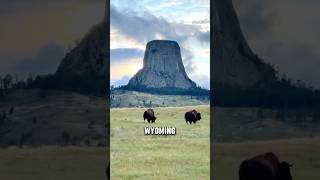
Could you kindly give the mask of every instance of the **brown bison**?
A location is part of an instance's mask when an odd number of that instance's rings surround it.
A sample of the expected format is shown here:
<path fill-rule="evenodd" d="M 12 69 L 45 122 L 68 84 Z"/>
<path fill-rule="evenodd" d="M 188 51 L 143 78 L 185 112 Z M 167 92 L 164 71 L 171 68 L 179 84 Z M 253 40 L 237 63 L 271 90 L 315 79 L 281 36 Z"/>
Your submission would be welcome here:
<path fill-rule="evenodd" d="M 148 123 L 153 122 L 151 123 L 155 123 L 156 118 L 154 113 L 153 109 L 148 109 L 148 110 L 144 112 L 143 117 L 145 122 L 145 119 L 147 119 Z"/>
<path fill-rule="evenodd" d="M 185 113 L 185 119 L 187 124 L 189 122 L 190 124 L 194 123 L 194 124 L 198 121 L 200 121 L 201 117 L 201 113 L 199 113 L 195 110 L 193 110 Z"/>
<path fill-rule="evenodd" d="M 290 163 L 284 162 L 280 162 L 277 156 L 275 155 L 271 152 L 268 153 L 264 154 L 263 154 L 246 160 L 241 163 L 239 171 L 239 179 L 242 180 L 292 180 L 292 177 L 290 171 L 290 167 L 293 166 L 288 164 Z"/>

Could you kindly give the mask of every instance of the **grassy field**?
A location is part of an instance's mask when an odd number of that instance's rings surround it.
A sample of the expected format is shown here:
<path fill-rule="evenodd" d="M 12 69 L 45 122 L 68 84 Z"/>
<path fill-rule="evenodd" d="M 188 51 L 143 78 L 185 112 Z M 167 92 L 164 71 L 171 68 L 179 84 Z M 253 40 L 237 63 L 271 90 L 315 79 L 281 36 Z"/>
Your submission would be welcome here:
<path fill-rule="evenodd" d="M 5 123 L 0 123 L 0 146 L 10 146 L 17 145 L 25 134 L 30 134 L 29 138 L 25 138 L 24 144 L 31 145 L 57 145 L 63 142 L 62 136 L 64 132 L 69 135 L 69 143 L 72 143 L 76 145 L 83 145 L 87 140 L 91 145 L 95 146 L 99 143 L 104 142 L 106 132 L 108 113 L 106 103 L 106 98 L 87 96 L 75 93 L 49 90 L 44 92 L 38 89 L 33 89 L 29 90 L 17 90 L 8 95 L 8 97 L 4 100 L 0 101 L 0 117 L 2 113 L 6 113 Z M 10 114 L 10 109 L 14 110 Z"/>
<path fill-rule="evenodd" d="M 209 105 L 203 105 L 205 106 L 185 107 L 154 108 L 157 118 L 156 124 L 150 124 L 144 123 L 142 116 L 145 109 L 139 108 L 131 108 L 111 109 L 111 179 L 115 180 L 120 179 L 143 179 L 147 180 L 154 179 L 209 179 L 210 163 L 210 128 Z M 144 128 L 145 126 L 162 127 L 177 127 L 177 134 L 174 136 L 144 136 Z M 185 111 L 196 109 L 202 113 L 202 119 L 197 125 L 186 125 L 184 118 Z"/>
<path fill-rule="evenodd" d="M 11 147 L 7 149 L 0 149 L 0 179 L 9 180 L 84 180 L 105 180 L 106 154 L 106 150 L 103 148 L 71 147 L 66 147 L 64 148 L 52 146 L 45 146 L 47 147 L 35 148 L 27 148 L 19 149 Z"/>
<path fill-rule="evenodd" d="M 110 106 L 113 108 L 128 107 L 174 107 L 191 106 L 204 105 L 209 104 L 210 100 L 208 96 L 201 96 L 179 95 L 159 95 L 153 94 L 134 91 L 117 90 L 113 90 L 111 93 L 110 98 L 111 98 L 111 102 Z"/>
<path fill-rule="evenodd" d="M 286 117 L 286 121 L 282 121 L 277 118 L 277 112 L 273 110 L 268 109 L 248 108 L 218 108 L 213 108 L 213 114 L 212 112 L 213 120 L 211 126 L 214 142 L 237 142 L 256 141 L 260 141 L 282 139 L 303 138 L 307 138 L 320 137 L 320 123 L 312 123 L 307 120 L 303 123 L 299 122 L 295 122 L 296 117 L 291 115 Z"/>
<path fill-rule="evenodd" d="M 212 167 L 214 179 L 223 180 L 238 180 L 238 169 L 240 164 L 244 159 L 255 156 L 255 155 L 270 151 L 273 152 L 280 157 L 280 160 L 287 161 L 290 163 L 295 163 L 291 170 L 292 175 L 294 180 L 320 180 L 320 175 L 319 171 L 320 167 L 320 139 L 292 139 L 290 140 L 284 140 L 268 141 L 256 142 L 234 143 L 221 143 L 213 144 L 214 152 L 213 157 L 214 159 Z"/>
<path fill-rule="evenodd" d="M 209 122 L 209 105 L 198 105 L 206 102 L 201 100 L 187 96 L 170 96 L 158 97 L 154 95 L 142 94 L 131 94 L 119 95 L 123 102 L 120 106 L 129 104 L 143 106 L 144 99 L 152 99 L 152 105 L 163 106 L 163 100 L 168 105 L 180 106 L 190 102 L 192 106 L 163 108 L 165 107 L 154 108 L 158 119 L 152 126 L 171 126 L 177 128 L 177 136 L 144 136 L 143 127 L 151 125 L 143 122 L 142 114 L 145 108 L 115 108 L 111 110 L 111 137 L 112 175 L 113 179 L 209 179 L 209 146 L 210 124 L 214 142 L 214 163 L 212 167 L 215 179 L 222 180 L 236 180 L 238 168 L 242 160 L 267 151 L 273 151 L 284 160 L 295 163 L 292 171 L 295 180 L 309 179 L 307 180 L 320 180 L 320 138 L 320 123 L 308 123 L 308 117 L 306 123 L 292 123 L 296 117 L 291 115 L 286 117 L 286 121 L 279 121 L 275 111 L 266 109 L 262 110 L 255 108 L 214 108 L 213 114 L 213 123 Z M 16 180 L 25 179 L 62 180 L 103 179 L 105 170 L 105 150 L 101 147 L 96 147 L 100 142 L 104 142 L 104 134 L 108 125 L 107 118 L 106 99 L 65 92 L 53 91 L 42 92 L 35 89 L 31 90 L 14 91 L 5 101 L 0 101 L 0 113 L 6 112 L 5 123 L 0 126 L 0 145 L 4 147 L 17 145 L 23 136 L 27 133 L 32 132 L 32 136 L 27 139 L 23 149 L 13 148 L 0 149 L 0 179 Z M 196 125 L 187 125 L 184 120 L 184 113 L 192 109 L 198 109 L 202 114 L 202 120 Z M 69 134 L 69 144 L 75 144 L 79 147 L 68 147 L 64 148 L 51 145 L 59 145 L 62 141 L 63 131 Z M 89 139 L 91 148 L 84 146 Z M 144 102 L 148 106 L 148 100 Z M 9 111 L 13 108 L 13 113 Z"/>

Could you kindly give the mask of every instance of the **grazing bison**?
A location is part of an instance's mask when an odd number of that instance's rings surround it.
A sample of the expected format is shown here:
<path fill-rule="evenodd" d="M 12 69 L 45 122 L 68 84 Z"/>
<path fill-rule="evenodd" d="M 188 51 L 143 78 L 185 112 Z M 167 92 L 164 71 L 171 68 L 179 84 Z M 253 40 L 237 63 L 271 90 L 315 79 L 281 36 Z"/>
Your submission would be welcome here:
<path fill-rule="evenodd" d="M 201 117 L 201 113 L 199 113 L 195 110 L 193 110 L 185 113 L 185 119 L 187 124 L 189 122 L 190 124 L 194 123 L 194 124 L 198 121 L 200 121 Z"/>
<path fill-rule="evenodd" d="M 148 110 L 144 112 L 143 117 L 145 122 L 145 119 L 147 119 L 148 123 L 152 122 L 153 124 L 155 122 L 156 118 L 154 114 L 154 113 L 153 109 L 148 109 Z"/>
<path fill-rule="evenodd" d="M 275 155 L 271 152 L 265 154 L 259 155 L 250 159 L 243 161 L 240 166 L 239 172 L 239 176 L 240 180 L 292 180 L 292 177 L 290 171 L 290 167 L 293 165 L 290 165 L 286 162 L 280 162 L 277 156 Z"/>

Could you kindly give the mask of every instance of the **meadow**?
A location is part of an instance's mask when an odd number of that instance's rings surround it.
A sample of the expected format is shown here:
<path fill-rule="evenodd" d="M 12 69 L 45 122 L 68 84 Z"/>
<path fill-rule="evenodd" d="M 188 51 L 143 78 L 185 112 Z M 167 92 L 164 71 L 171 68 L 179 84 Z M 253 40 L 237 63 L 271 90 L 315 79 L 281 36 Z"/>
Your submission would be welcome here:
<path fill-rule="evenodd" d="M 21 149 L 14 147 L 10 147 L 6 149 L 0 149 L 0 169 L 1 179 L 20 180 L 32 180 L 36 179 L 47 180 L 54 180 L 58 179 L 65 180 L 100 180 L 104 179 L 105 175 L 106 150 L 104 148 L 92 147 L 65 147 L 45 146 L 40 148 L 28 147 Z M 208 168 L 209 159 L 207 146 L 194 143 L 192 148 L 178 150 L 174 148 L 187 148 L 188 144 L 185 145 L 177 144 L 182 141 L 167 141 L 168 143 L 159 144 L 156 148 L 152 147 L 154 144 L 145 145 L 138 147 L 133 144 L 138 141 L 129 142 L 125 141 L 121 147 L 125 149 L 111 152 L 112 157 L 112 179 L 209 179 Z M 262 152 L 273 151 L 283 160 L 293 163 L 292 174 L 295 180 L 319 180 L 320 176 L 319 170 L 320 166 L 320 140 L 316 138 L 312 139 L 303 139 L 277 140 L 257 142 L 227 143 L 218 143 L 212 144 L 214 152 L 213 156 L 212 173 L 213 178 L 219 180 L 237 180 L 239 163 L 244 159 L 253 156 Z M 120 144 L 110 146 L 116 149 Z M 125 157 L 119 157 L 120 154 Z M 199 151 L 198 153 L 193 150 Z"/>
<path fill-rule="evenodd" d="M 0 149 L 0 179 L 9 180 L 37 180 L 35 179 L 44 180 L 101 180 L 105 179 L 106 155 L 106 148 L 90 147 L 67 147 L 45 146 L 36 148 L 32 147 L 26 147 L 22 149 L 19 149 L 15 147 L 10 147 L 6 149 Z"/>
<path fill-rule="evenodd" d="M 111 179 L 115 180 L 120 179 L 143 179 L 147 180 L 154 179 L 209 179 L 210 175 L 210 117 L 209 115 L 210 109 L 208 105 L 202 105 L 200 106 L 170 107 L 162 108 L 154 108 L 157 118 L 156 123 L 152 124 L 145 123 L 142 116 L 145 108 L 119 108 L 111 109 L 111 128 L 110 132 L 111 138 L 110 156 L 111 160 Z M 152 135 L 144 135 L 144 127 L 176 127 L 176 136 Z M 194 108 L 202 114 L 202 120 L 196 124 L 190 125 L 186 124 L 184 117 L 184 113 Z"/>
<path fill-rule="evenodd" d="M 18 90 L 14 91 L 4 100 L 0 101 L 0 146 L 3 147 L 21 145 L 37 146 L 66 144 L 79 145 L 90 145 L 95 146 L 104 143 L 108 128 L 108 112 L 106 104 L 106 98 L 87 96 L 75 93 L 50 90 L 45 91 L 38 89 L 32 89 L 30 90 Z M 5 114 L 5 119 L 1 118 L 1 114 Z"/>
<path fill-rule="evenodd" d="M 291 173 L 294 180 L 319 180 L 320 178 L 319 168 L 320 168 L 320 138 L 313 138 L 311 139 L 295 139 L 277 140 L 267 141 L 253 142 L 231 143 L 218 143 L 212 144 L 213 152 L 213 161 L 212 168 L 213 178 L 219 180 L 238 180 L 238 170 L 241 163 L 244 159 L 255 156 L 255 155 L 267 152 L 274 152 L 280 159 L 280 161 L 286 161 L 294 164 L 291 169 Z"/>
<path fill-rule="evenodd" d="M 294 112 L 287 113 L 284 120 L 279 119 L 276 111 L 268 109 L 248 108 L 213 108 L 212 119 L 210 123 L 209 105 L 198 105 L 206 102 L 193 97 L 171 96 L 159 97 L 152 95 L 126 92 L 124 96 L 120 94 L 113 98 L 126 99 L 126 103 L 119 106 L 130 104 L 136 106 L 150 105 L 143 99 L 151 98 L 152 105 L 162 106 L 164 100 L 166 105 L 179 106 L 183 107 L 158 107 L 154 108 L 158 118 L 155 124 L 144 123 L 142 116 L 145 108 L 111 108 L 111 166 L 112 179 L 209 179 L 210 151 L 209 147 L 210 135 L 214 151 L 211 155 L 214 159 L 212 166 L 212 176 L 219 180 L 236 180 L 239 166 L 242 160 L 264 152 L 273 151 L 282 159 L 295 164 L 292 170 L 294 180 L 319 180 L 320 156 L 320 124 L 313 122 L 307 117 L 305 121 L 295 122 L 299 115 Z M 86 96 L 74 93 L 51 91 L 43 92 L 36 90 L 15 91 L 4 101 L 0 101 L 0 114 L 6 112 L 5 124 L 0 127 L 1 136 L 0 141 L 0 179 L 16 180 L 25 179 L 53 180 L 58 179 L 75 180 L 88 179 L 93 180 L 104 179 L 106 165 L 105 161 L 106 152 L 104 147 L 98 147 L 105 141 L 104 134 L 108 134 L 107 129 L 109 125 L 107 119 L 108 115 L 105 98 Z M 144 136 L 144 130 L 145 126 L 164 127 L 177 127 L 177 136 Z M 202 113 L 202 120 L 195 125 L 186 125 L 184 118 L 184 112 L 195 108 Z M 27 132 L 32 132 L 32 136 L 25 140 L 21 149 L 17 147 Z M 63 132 L 69 133 L 68 143 L 63 140 Z"/>

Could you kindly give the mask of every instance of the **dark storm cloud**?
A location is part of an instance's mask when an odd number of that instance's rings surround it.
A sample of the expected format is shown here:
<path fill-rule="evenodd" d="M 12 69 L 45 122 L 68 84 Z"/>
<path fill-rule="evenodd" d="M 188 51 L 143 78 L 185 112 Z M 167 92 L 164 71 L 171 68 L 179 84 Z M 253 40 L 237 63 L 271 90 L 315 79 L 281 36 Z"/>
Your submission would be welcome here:
<path fill-rule="evenodd" d="M 39 49 L 34 57 L 22 59 L 17 62 L 19 62 L 16 66 L 16 71 L 21 73 L 22 75 L 35 74 L 43 74 L 54 73 L 57 68 L 59 61 L 57 60 L 61 60 L 64 57 L 65 53 L 65 49 L 61 46 L 57 44 L 49 44 Z"/>
<path fill-rule="evenodd" d="M 130 58 L 136 58 L 143 57 L 144 53 L 144 51 L 140 49 L 130 48 L 120 48 L 116 49 L 111 49 L 110 52 L 110 57 L 111 63 L 114 63 L 126 60 Z"/>
<path fill-rule="evenodd" d="M 320 1 L 308 1 L 286 0 L 279 1 L 275 0 L 249 0 L 245 1 L 241 0 L 233 0 L 244 34 L 253 50 L 265 61 L 273 64 L 279 68 L 281 74 L 285 74 L 289 77 L 296 80 L 300 80 L 311 84 L 315 87 L 320 88 L 320 70 L 319 72 L 320 64 L 320 44 L 319 46 L 320 37 L 318 34 L 320 27 L 319 23 L 315 23 L 314 19 L 320 19 L 320 14 L 318 10 L 320 7 Z"/>
<path fill-rule="evenodd" d="M 0 0 L 0 20 L 2 23 L 0 30 L 0 74 L 7 73 L 16 73 L 23 76 L 29 73 L 40 74 L 51 73 L 55 71 L 58 63 L 60 62 L 65 52 L 64 47 L 73 48 L 76 41 L 80 41 L 93 25 L 102 20 L 105 0 L 57 0 L 53 1 L 45 0 Z"/>
<path fill-rule="evenodd" d="M 244 33 L 249 39 L 253 38 L 257 38 L 263 33 L 269 30 L 270 27 L 274 25 L 276 16 L 275 14 L 272 0 L 245 0 L 247 1 L 239 0 L 233 0 L 239 18 L 241 23 L 241 26 L 245 29 Z"/>
<path fill-rule="evenodd" d="M 270 62 L 280 69 L 280 76 L 286 75 L 288 77 L 294 80 L 294 81 L 301 80 L 305 83 L 313 86 L 319 88 L 320 86 L 320 81 L 318 77 L 320 76 L 319 72 L 320 66 L 319 57 L 319 53 L 317 52 L 315 47 L 304 44 L 298 43 L 293 43 L 289 44 L 285 43 L 274 43 L 267 49 L 261 53 L 262 56 L 267 57 L 269 62 Z"/>

